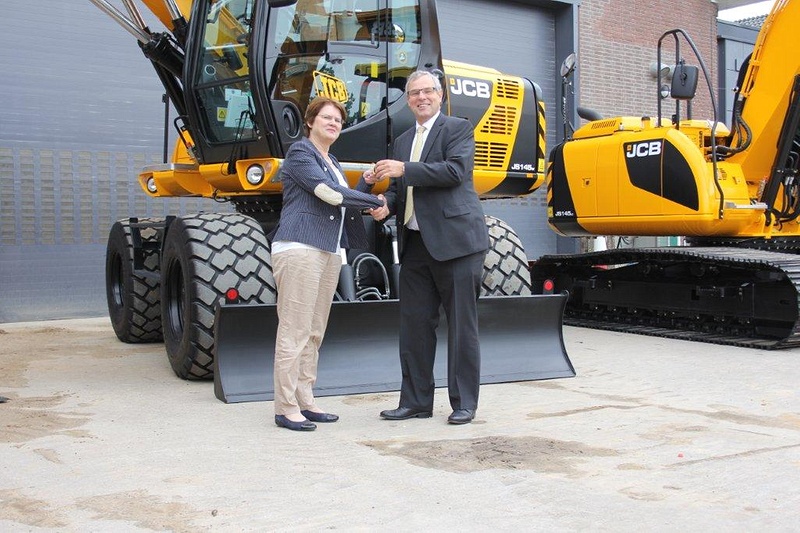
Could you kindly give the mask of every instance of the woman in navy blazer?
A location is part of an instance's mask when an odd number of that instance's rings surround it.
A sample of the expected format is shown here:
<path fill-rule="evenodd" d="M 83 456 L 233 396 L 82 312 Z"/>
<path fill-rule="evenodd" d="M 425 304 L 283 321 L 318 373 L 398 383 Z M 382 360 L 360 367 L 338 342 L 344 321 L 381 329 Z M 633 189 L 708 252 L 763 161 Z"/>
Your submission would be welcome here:
<path fill-rule="evenodd" d="M 362 178 L 355 190 L 349 188 L 340 164 L 329 152 L 329 148 L 339 136 L 347 112 L 339 102 L 319 96 L 309 104 L 304 118 L 307 137 L 293 144 L 288 151 L 281 172 L 283 192 L 282 209 L 278 226 L 270 233 L 273 269 L 277 287 L 277 311 L 279 322 L 277 331 L 274 370 L 275 422 L 278 426 L 299 431 L 310 431 L 316 428 L 315 422 L 335 422 L 339 416 L 322 411 L 315 403 L 313 387 L 316 380 L 319 349 L 322 342 L 341 267 L 340 248 L 367 248 L 366 234 L 360 210 L 377 208 L 385 204 L 375 196 L 363 191 L 369 188 Z"/>

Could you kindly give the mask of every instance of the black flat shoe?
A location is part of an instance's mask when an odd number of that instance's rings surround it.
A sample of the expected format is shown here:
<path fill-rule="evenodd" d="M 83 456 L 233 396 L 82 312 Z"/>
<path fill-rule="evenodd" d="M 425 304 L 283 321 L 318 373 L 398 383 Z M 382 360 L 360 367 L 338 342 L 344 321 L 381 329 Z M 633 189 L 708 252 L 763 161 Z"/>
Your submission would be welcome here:
<path fill-rule="evenodd" d="M 279 427 L 283 427 L 295 431 L 312 431 L 316 429 L 316 424 L 307 420 L 300 422 L 296 422 L 289 419 L 284 415 L 275 415 L 275 422 Z"/>
<path fill-rule="evenodd" d="M 412 418 L 428 418 L 432 417 L 432 412 L 430 411 L 421 410 L 404 407 L 400 407 L 393 410 L 385 410 L 380 413 L 380 417 L 387 420 L 404 420 Z"/>
<path fill-rule="evenodd" d="M 456 409 L 448 418 L 448 422 L 452 424 L 466 424 L 470 422 L 474 419 L 475 415 L 475 410 L 469 409 Z"/>
<path fill-rule="evenodd" d="M 328 413 L 323 413 L 315 412 L 308 410 L 301 410 L 301 413 L 304 417 L 313 422 L 326 423 L 336 422 L 339 418 L 339 416 L 334 414 Z"/>

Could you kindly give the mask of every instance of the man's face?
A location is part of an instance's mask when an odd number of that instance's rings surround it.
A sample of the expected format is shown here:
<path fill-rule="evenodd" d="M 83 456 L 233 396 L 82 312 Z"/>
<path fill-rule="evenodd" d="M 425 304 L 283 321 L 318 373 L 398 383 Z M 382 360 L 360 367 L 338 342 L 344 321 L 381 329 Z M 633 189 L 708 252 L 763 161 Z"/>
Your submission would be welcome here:
<path fill-rule="evenodd" d="M 409 107 L 414 114 L 418 123 L 424 123 L 438 113 L 441 107 L 442 99 L 442 91 L 436 91 L 434 87 L 434 83 L 430 76 L 422 76 L 406 84 L 406 94 Z"/>

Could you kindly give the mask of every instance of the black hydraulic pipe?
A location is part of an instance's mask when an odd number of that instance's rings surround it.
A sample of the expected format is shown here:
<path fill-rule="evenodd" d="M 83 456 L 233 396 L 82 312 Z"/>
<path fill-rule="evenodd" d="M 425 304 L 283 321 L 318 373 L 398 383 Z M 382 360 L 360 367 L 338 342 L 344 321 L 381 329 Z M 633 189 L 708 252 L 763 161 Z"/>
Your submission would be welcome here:
<path fill-rule="evenodd" d="M 786 166 L 800 122 L 800 74 L 794 78 L 792 91 L 777 145 L 778 149 L 772 167 L 767 185 L 762 200 L 770 208 L 767 214 L 767 224 L 771 223 L 775 205 L 780 185 L 784 184 L 784 179 L 786 175 Z"/>
<path fill-rule="evenodd" d="M 177 47 L 175 43 L 166 32 L 158 34 L 153 34 L 151 39 L 146 43 L 141 45 L 142 50 L 146 57 L 155 63 L 163 67 L 176 78 L 181 79 L 185 60 L 185 56 L 182 50 Z"/>
<path fill-rule="evenodd" d="M 162 101 L 165 105 L 164 126 L 164 132 L 163 155 L 163 163 L 166 164 L 168 160 L 169 128 L 169 103 L 170 101 L 168 96 L 166 93 L 162 95 Z"/>
<path fill-rule="evenodd" d="M 356 291 L 354 275 L 354 271 L 351 265 L 347 261 L 345 250 L 341 250 L 342 263 L 339 278 L 338 291 L 343 300 L 352 302 L 356 300 Z"/>

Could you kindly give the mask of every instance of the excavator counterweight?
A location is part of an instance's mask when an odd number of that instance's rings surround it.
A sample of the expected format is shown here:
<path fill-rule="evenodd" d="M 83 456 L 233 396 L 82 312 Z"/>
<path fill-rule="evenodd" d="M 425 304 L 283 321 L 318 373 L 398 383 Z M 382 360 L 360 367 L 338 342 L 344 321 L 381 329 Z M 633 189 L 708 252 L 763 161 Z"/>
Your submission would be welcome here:
<path fill-rule="evenodd" d="M 657 117 L 618 117 L 592 120 L 552 150 L 547 180 L 549 224 L 559 234 L 576 237 L 611 236 L 665 236 L 680 241 L 680 246 L 645 249 L 624 247 L 590 254 L 548 255 L 536 261 L 532 273 L 535 293 L 545 282 L 556 291 L 570 292 L 564 320 L 569 324 L 759 348 L 790 348 L 798 345 L 798 267 L 800 263 L 800 83 L 800 58 L 785 52 L 797 46 L 800 0 L 778 0 L 761 28 L 753 53 L 742 66 L 730 129 L 717 120 L 692 119 L 689 104 L 700 72 L 711 95 L 712 109 L 718 109 L 706 67 L 687 33 L 680 29 L 664 32 L 658 44 L 658 63 L 662 61 L 662 42 L 676 42 L 671 95 L 676 105 L 670 120 L 662 117 L 660 98 Z M 680 51 L 688 43 L 699 66 L 693 66 Z"/>

